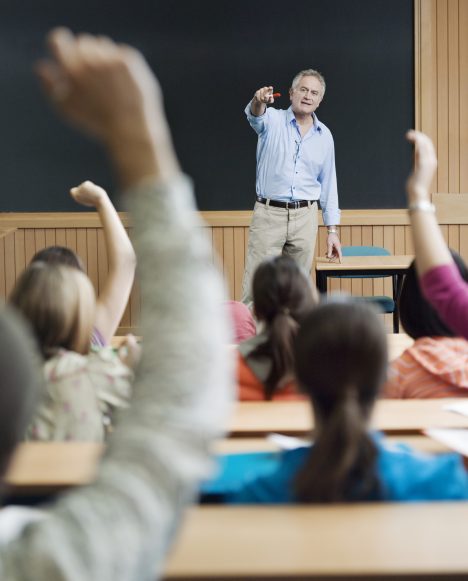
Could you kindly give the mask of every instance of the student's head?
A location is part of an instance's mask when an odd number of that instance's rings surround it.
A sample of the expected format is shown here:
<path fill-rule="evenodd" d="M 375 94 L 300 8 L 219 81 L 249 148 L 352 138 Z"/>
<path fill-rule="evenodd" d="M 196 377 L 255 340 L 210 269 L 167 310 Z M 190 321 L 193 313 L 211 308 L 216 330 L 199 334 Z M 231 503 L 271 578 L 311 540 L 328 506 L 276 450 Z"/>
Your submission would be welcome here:
<path fill-rule="evenodd" d="M 258 266 L 253 278 L 253 292 L 254 312 L 258 320 L 265 325 L 267 341 L 259 346 L 250 356 L 255 358 L 268 357 L 271 362 L 271 370 L 269 376 L 265 382 L 265 398 L 270 400 L 274 392 L 284 382 L 292 379 L 294 358 L 293 349 L 293 340 L 298 328 L 299 320 L 317 303 L 318 297 L 316 291 L 312 286 L 310 280 L 294 260 L 286 256 L 279 256 L 265 261 Z"/>
<path fill-rule="evenodd" d="M 348 299 L 319 306 L 306 316 L 297 335 L 295 346 L 297 380 L 302 391 L 309 396 L 314 411 L 316 440 L 307 464 L 298 477 L 297 486 L 298 497 L 302 500 L 320 502 L 359 499 L 378 490 L 374 467 L 375 463 L 375 447 L 367 432 L 370 413 L 380 388 L 385 380 L 387 363 L 387 346 L 383 324 L 372 308 L 365 304 Z"/>
<path fill-rule="evenodd" d="M 95 294 L 91 283 L 85 274 L 75 268 L 38 262 L 32 264 L 26 269 L 18 280 L 15 288 L 10 297 L 10 301 L 30 323 L 38 341 L 42 354 L 46 359 L 54 355 L 58 349 L 62 348 L 84 354 L 88 352 L 91 338 L 95 312 Z"/>
<path fill-rule="evenodd" d="M 0 314 L 0 466 L 0 479 L 3 477 L 13 450 L 17 443 L 23 438 L 33 413 L 42 388 L 42 384 L 38 353 L 30 333 L 19 316 L 8 309 L 1 309 Z"/>
<path fill-rule="evenodd" d="M 60 246 L 50 246 L 39 251 L 34 255 L 31 261 L 31 264 L 38 262 L 44 262 L 50 264 L 55 264 L 69 266 L 84 271 L 83 264 L 80 257 L 72 250 L 66 247 Z"/>
<path fill-rule="evenodd" d="M 281 255 L 264 261 L 257 268 L 254 274 L 252 285 L 253 289 L 254 314 L 258 320 L 269 326 L 273 325 L 276 321 L 289 317 L 297 321 L 317 302 L 317 294 L 310 281 L 304 272 L 293 259 Z"/>
<path fill-rule="evenodd" d="M 415 339 L 423 337 L 453 337 L 455 335 L 442 321 L 436 311 L 425 298 L 422 294 L 415 265 L 415 261 L 413 261 L 405 277 L 403 284 L 399 302 L 399 308 L 401 323 L 406 333 Z M 452 257 L 463 279 L 468 282 L 468 270 L 463 260 L 455 251 L 451 250 Z"/>

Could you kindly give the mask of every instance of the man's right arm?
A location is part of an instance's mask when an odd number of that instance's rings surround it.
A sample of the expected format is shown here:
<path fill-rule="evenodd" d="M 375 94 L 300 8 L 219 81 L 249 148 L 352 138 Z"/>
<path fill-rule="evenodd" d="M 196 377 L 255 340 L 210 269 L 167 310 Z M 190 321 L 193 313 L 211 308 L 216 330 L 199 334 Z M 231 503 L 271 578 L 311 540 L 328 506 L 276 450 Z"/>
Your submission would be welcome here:
<path fill-rule="evenodd" d="M 246 115 L 249 122 L 252 127 L 256 132 L 258 134 L 262 133 L 265 129 L 265 121 L 266 119 L 265 114 L 267 110 L 267 104 L 274 104 L 273 89 L 272 85 L 267 87 L 263 87 L 256 91 L 253 98 L 247 106 L 245 110 Z"/>

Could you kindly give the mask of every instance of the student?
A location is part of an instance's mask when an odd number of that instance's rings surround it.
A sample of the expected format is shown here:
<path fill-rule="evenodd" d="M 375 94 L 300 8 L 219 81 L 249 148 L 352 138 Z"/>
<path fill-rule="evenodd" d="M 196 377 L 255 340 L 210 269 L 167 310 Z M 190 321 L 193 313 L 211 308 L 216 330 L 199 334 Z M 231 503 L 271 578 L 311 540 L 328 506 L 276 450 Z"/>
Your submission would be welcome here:
<path fill-rule="evenodd" d="M 249 465 L 249 477 L 229 480 L 224 474 L 229 474 L 229 457 L 225 463 L 225 472 L 209 487 L 223 493 L 219 482 L 225 481 L 226 501 L 241 503 L 289 503 L 293 502 L 318 503 L 361 501 L 400 501 L 468 499 L 468 477 L 459 454 L 448 454 L 432 456 L 415 452 L 403 445 L 388 444 L 382 435 L 369 432 L 369 422 L 375 401 L 385 378 L 387 359 L 387 349 L 384 328 L 377 314 L 367 305 L 347 300 L 318 306 L 306 317 L 299 330 L 296 342 L 296 365 L 298 382 L 311 401 L 315 423 L 313 445 L 290 450 L 258 462 L 257 467 Z"/>
<path fill-rule="evenodd" d="M 393 398 L 425 398 L 468 397 L 468 340 L 456 336 L 440 319 L 437 313 L 422 295 L 416 271 L 415 261 L 413 261 L 405 277 L 399 302 L 400 319 L 405 332 L 416 341 L 389 365 L 388 379 L 383 389 L 382 397 Z M 451 250 L 452 257 L 464 281 L 468 281 L 468 271 L 461 257 Z"/>
<path fill-rule="evenodd" d="M 10 297 L 10 302 L 30 323 L 45 362 L 43 368 L 46 387 L 35 415 L 28 429 L 27 438 L 34 440 L 62 440 L 103 441 L 111 426 L 114 412 L 128 405 L 131 393 L 132 372 L 109 347 L 90 352 L 90 338 L 95 318 L 95 296 L 93 287 L 87 276 L 76 268 L 38 261 L 33 263 L 22 273 Z M 139 348 L 134 341 L 127 340 L 127 349 L 135 350 Z"/>
<path fill-rule="evenodd" d="M 285 256 L 279 256 L 267 260 L 260 264 L 255 272 L 252 285 L 253 289 L 254 313 L 259 323 L 263 325 L 263 331 L 258 335 L 241 343 L 238 349 L 238 395 L 240 400 L 275 400 L 302 399 L 296 388 L 293 376 L 294 359 L 293 350 L 293 342 L 301 317 L 316 303 L 316 295 L 306 275 L 292 258 Z"/>
<path fill-rule="evenodd" d="M 136 263 L 135 254 L 132 245 L 118 214 L 104 189 L 90 181 L 86 181 L 78 186 L 71 189 L 70 194 L 76 202 L 84 206 L 96 208 L 102 225 L 108 260 L 108 273 L 96 302 L 95 319 L 92 337 L 92 343 L 96 346 L 103 346 L 108 344 L 116 331 L 128 302 L 134 279 Z M 80 257 L 69 248 L 58 246 L 52 246 L 39 251 L 32 259 L 32 263 L 38 261 L 65 264 L 85 271 Z"/>
<path fill-rule="evenodd" d="M 244 304 L 238 301 L 230 300 L 225 302 L 225 307 L 228 312 L 229 318 L 231 322 L 232 332 L 232 339 L 235 344 L 238 344 L 256 335 L 256 323 L 249 308 Z"/>
<path fill-rule="evenodd" d="M 180 172 L 163 109 L 161 91 L 145 61 L 135 49 L 115 44 L 107 38 L 88 35 L 75 36 L 63 28 L 50 34 L 51 60 L 39 66 L 44 88 L 61 113 L 105 145 L 133 210 L 135 245 L 140 263 L 145 347 L 136 374 L 132 405 L 121 415 L 93 484 L 65 495 L 46 509 L 42 519 L 32 523 L 7 545 L 0 546 L 0 579 L 47 581 L 70 580 L 126 581 L 140 579 L 156 579 L 161 575 L 163 563 L 185 506 L 190 502 L 200 478 L 208 476 L 212 466 L 209 450 L 212 439 L 219 436 L 226 422 L 229 409 L 230 368 L 225 344 L 228 340 L 227 325 L 222 307 L 223 293 L 220 277 L 210 263 L 210 253 L 197 219 L 191 182 Z M 0 404 L 12 397 L 18 409 L 0 405 L 1 457 L 3 467 L 21 427 L 27 424 L 31 396 L 36 390 L 35 382 L 20 374 L 32 364 L 23 345 L 16 383 L 1 364 L 2 382 Z"/>
<path fill-rule="evenodd" d="M 435 208 L 431 202 L 429 191 L 437 166 L 437 160 L 433 144 L 429 137 L 419 131 L 410 131 L 407 135 L 407 140 L 414 144 L 414 169 L 407 182 L 408 206 L 414 244 L 417 270 L 423 294 L 438 312 L 441 318 L 457 335 L 468 339 L 468 285 L 461 276 L 451 256 L 436 219 Z"/>

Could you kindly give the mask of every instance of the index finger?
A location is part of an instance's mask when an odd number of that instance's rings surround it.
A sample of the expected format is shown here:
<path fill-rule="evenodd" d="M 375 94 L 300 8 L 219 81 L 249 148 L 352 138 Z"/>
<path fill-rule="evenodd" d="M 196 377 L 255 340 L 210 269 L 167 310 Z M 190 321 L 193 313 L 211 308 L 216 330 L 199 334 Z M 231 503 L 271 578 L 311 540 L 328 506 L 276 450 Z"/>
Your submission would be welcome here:
<path fill-rule="evenodd" d="M 47 37 L 47 44 L 51 54 L 55 60 L 63 69 L 68 70 L 76 67 L 78 60 L 77 44 L 74 36 L 68 28 L 60 27 L 52 30 Z"/>

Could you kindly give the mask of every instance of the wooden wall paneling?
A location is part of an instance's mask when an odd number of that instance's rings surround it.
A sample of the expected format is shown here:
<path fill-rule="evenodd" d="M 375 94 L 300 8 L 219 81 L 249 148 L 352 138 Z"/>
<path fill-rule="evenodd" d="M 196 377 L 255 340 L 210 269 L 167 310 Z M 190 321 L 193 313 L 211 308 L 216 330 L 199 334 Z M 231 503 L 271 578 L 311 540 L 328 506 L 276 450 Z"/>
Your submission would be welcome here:
<path fill-rule="evenodd" d="M 213 245 L 214 257 L 219 265 L 221 270 L 223 270 L 224 254 L 223 229 L 222 227 L 213 227 Z"/>
<path fill-rule="evenodd" d="M 449 0 L 448 5 L 448 119 L 448 191 L 454 193 L 460 192 L 460 117 L 459 113 L 460 101 L 460 73 L 459 44 L 460 40 L 459 29 L 459 0 Z M 466 35 L 466 28 L 462 33 Z"/>
<path fill-rule="evenodd" d="M 459 155 L 460 163 L 460 182 L 459 187 L 461 192 L 468 192 L 468 163 L 465 162 L 468 158 L 468 37 L 467 33 L 468 29 L 468 0 L 460 0 L 459 5 L 459 100 L 459 117 L 460 137 L 459 141 L 460 147 Z"/>
<path fill-rule="evenodd" d="M 235 296 L 235 284 L 234 273 L 235 269 L 234 264 L 234 227 L 225 227 L 223 234 L 223 270 L 225 279 L 228 286 L 230 298 Z"/>
<path fill-rule="evenodd" d="M 448 108 L 449 98 L 448 91 L 449 87 L 448 78 L 449 69 L 448 64 L 448 0 L 437 0 L 436 15 L 437 52 L 436 57 L 437 87 L 437 141 L 436 145 L 438 158 L 437 187 L 437 191 L 448 191 L 448 181 L 449 129 L 449 121 Z"/>
<path fill-rule="evenodd" d="M 36 252 L 46 247 L 45 230 L 42 228 L 36 228 L 38 229 L 34 229 L 35 245 Z"/>
<path fill-rule="evenodd" d="M 97 294 L 99 289 L 98 266 L 97 236 L 97 232 L 96 228 L 87 228 L 87 273 L 92 282 Z"/>
<path fill-rule="evenodd" d="M 55 229 L 51 228 L 47 228 L 46 230 L 45 228 L 45 247 L 54 246 L 56 245 L 56 233 Z"/>
<path fill-rule="evenodd" d="M 55 232 L 56 240 L 56 244 L 59 246 L 67 246 L 66 233 L 66 229 L 64 228 L 57 228 Z"/>
<path fill-rule="evenodd" d="M 465 262 L 468 262 L 468 225 L 461 225 L 459 231 L 459 246 L 460 250 L 459 251 L 461 255 Z"/>
<path fill-rule="evenodd" d="M 409 254 L 413 255 L 414 254 L 414 250 L 413 239 L 410 226 L 405 226 L 405 254 Z"/>
<path fill-rule="evenodd" d="M 441 231 L 446 243 L 448 244 L 448 226 L 446 225 L 440 225 L 440 227 Z"/>
<path fill-rule="evenodd" d="M 244 250 L 245 246 L 244 239 L 244 227 L 235 227 L 234 230 L 234 299 L 240 301 L 242 296 L 242 283 L 245 260 L 245 255 Z"/>
<path fill-rule="evenodd" d="M 459 234 L 460 230 L 460 226 L 456 225 L 448 225 L 448 243 L 449 247 L 459 253 L 460 253 L 460 238 Z"/>
<path fill-rule="evenodd" d="M 65 231 L 65 246 L 72 250 L 76 253 L 77 251 L 77 229 L 75 228 L 67 228 Z"/>
<path fill-rule="evenodd" d="M 28 266 L 36 252 L 36 245 L 35 234 L 34 229 L 29 228 L 24 230 L 25 240 L 25 260 L 26 266 Z"/>
<path fill-rule="evenodd" d="M 25 255 L 25 237 L 23 229 L 19 229 L 14 232 L 15 244 L 14 254 L 15 266 L 15 280 L 18 278 L 25 268 L 26 264 Z"/>
<path fill-rule="evenodd" d="M 420 74 L 420 102 L 419 106 L 420 112 L 420 129 L 429 135 L 437 143 L 437 32 L 437 0 L 420 0 Z M 438 182 L 434 180 L 434 186 Z"/>
<path fill-rule="evenodd" d="M 85 271 L 87 271 L 88 267 L 87 244 L 87 232 L 85 228 L 76 228 L 76 251 L 82 261 Z"/>
<path fill-rule="evenodd" d="M 421 26 L 421 0 L 414 0 L 414 50 L 415 64 L 414 71 L 415 93 L 415 129 L 421 129 L 421 101 L 420 97 L 421 93 L 421 33 L 422 35 Z"/>
<path fill-rule="evenodd" d="M 406 254 L 405 245 L 405 226 L 394 226 L 394 255 L 402 255 Z"/>
<path fill-rule="evenodd" d="M 360 226 L 353 226 L 351 229 L 351 246 L 362 246 L 362 231 Z M 358 296 L 363 296 L 363 279 L 351 279 L 351 294 Z"/>
<path fill-rule="evenodd" d="M 8 297 L 14 287 L 16 279 L 16 272 L 15 249 L 15 237 L 14 232 L 4 238 L 5 262 L 5 296 Z"/>

